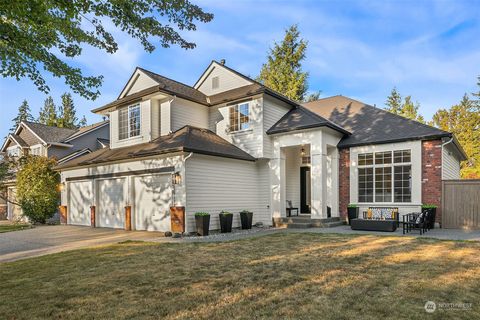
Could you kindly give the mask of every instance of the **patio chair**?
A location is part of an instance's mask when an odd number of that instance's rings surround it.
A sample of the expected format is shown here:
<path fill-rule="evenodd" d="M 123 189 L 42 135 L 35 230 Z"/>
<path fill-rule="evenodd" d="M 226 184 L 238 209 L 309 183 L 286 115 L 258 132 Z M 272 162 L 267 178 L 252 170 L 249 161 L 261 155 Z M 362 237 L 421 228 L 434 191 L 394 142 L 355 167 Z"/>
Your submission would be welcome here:
<path fill-rule="evenodd" d="M 299 209 L 295 207 L 293 207 L 292 202 L 291 200 L 286 200 L 287 205 L 286 209 L 287 217 L 291 217 L 292 213 L 292 211 L 296 212 L 296 216 L 300 215 L 299 214 Z"/>
<path fill-rule="evenodd" d="M 427 212 L 424 212 L 420 213 L 410 213 L 403 216 L 403 222 L 402 220 L 403 227 L 402 232 L 403 230 L 403 234 L 407 233 L 413 230 L 419 230 L 420 234 L 421 235 L 427 231 L 428 229 L 428 214 Z"/>

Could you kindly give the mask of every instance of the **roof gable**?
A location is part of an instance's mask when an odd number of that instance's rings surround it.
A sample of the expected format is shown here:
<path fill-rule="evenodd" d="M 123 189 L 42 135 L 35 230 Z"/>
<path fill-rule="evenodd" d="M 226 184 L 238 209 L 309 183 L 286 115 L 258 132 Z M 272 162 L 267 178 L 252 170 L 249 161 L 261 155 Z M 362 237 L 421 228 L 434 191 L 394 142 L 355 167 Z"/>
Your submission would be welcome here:
<path fill-rule="evenodd" d="M 215 61 L 212 61 L 205 71 L 201 75 L 193 87 L 206 95 L 210 96 L 213 95 L 240 87 L 251 85 L 255 83 L 255 81 L 228 67 Z M 212 88 L 212 78 L 218 78 L 218 88 Z"/>
<path fill-rule="evenodd" d="M 137 67 L 124 87 L 119 95 L 117 99 L 120 99 L 124 97 L 141 91 L 148 88 L 155 86 L 159 84 L 156 80 L 146 74 L 142 69 Z"/>
<path fill-rule="evenodd" d="M 303 104 L 304 107 L 322 117 L 329 120 L 351 132 L 351 135 L 342 139 L 338 146 L 343 147 L 372 144 L 440 137 L 451 136 L 448 132 L 414 121 L 350 98 L 342 96 L 334 96 Z"/>

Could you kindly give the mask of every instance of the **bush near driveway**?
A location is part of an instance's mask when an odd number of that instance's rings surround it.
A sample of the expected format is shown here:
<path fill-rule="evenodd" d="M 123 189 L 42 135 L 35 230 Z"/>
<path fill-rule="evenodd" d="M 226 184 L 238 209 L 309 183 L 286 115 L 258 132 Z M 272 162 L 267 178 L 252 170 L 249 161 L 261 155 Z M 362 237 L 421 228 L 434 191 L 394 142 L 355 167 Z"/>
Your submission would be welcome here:
<path fill-rule="evenodd" d="M 0 314 L 7 319 L 59 318 L 64 319 L 139 319 L 271 319 L 422 319 L 435 318 L 480 319 L 480 243 L 443 241 L 421 238 L 294 233 L 280 233 L 272 235 L 222 243 L 169 243 L 162 244 L 129 242 L 112 246 L 73 251 L 9 263 L 0 265 L 0 296 L 16 298 L 1 300 Z M 441 303 L 473 303 L 471 310 L 437 310 L 431 315 L 424 311 L 426 301 Z"/>

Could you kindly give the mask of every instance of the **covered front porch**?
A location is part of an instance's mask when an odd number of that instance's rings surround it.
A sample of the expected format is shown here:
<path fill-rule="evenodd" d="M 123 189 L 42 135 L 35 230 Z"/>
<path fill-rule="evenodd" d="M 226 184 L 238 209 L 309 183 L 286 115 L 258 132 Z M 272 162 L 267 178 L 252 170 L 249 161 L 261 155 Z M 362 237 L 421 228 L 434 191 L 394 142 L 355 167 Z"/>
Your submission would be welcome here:
<path fill-rule="evenodd" d="M 317 220 L 317 224 L 324 222 L 339 222 L 338 199 L 338 150 L 336 146 L 342 136 L 327 127 L 299 132 L 282 134 L 274 137 L 273 158 L 270 162 L 272 190 L 272 217 L 275 221 L 284 223 L 289 222 L 312 225 L 312 220 Z M 298 210 L 298 218 L 296 216 Z"/>

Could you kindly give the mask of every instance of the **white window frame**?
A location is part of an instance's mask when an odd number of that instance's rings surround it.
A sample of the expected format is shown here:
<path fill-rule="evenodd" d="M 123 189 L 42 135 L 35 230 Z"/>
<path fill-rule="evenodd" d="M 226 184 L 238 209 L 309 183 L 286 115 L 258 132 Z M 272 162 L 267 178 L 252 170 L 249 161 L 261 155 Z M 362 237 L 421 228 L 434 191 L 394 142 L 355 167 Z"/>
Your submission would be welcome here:
<path fill-rule="evenodd" d="M 20 147 L 18 146 L 15 146 L 7 148 L 7 155 L 10 157 L 19 157 L 20 155 Z M 12 154 L 13 153 L 15 154 Z"/>
<path fill-rule="evenodd" d="M 135 103 L 137 104 L 130 105 L 124 109 L 127 109 L 127 137 L 123 138 L 120 137 L 121 134 L 120 130 L 120 111 L 125 108 L 123 108 L 118 111 L 118 140 L 120 141 L 124 141 L 130 139 L 137 138 L 141 136 L 142 128 L 142 115 L 140 103 Z M 130 110 L 134 108 L 138 108 L 139 112 L 139 126 L 140 124 L 138 135 L 131 136 L 130 118 L 131 112 Z"/>
<path fill-rule="evenodd" d="M 33 155 L 40 156 L 44 156 L 43 152 L 41 151 L 43 151 L 42 146 L 41 144 L 36 144 L 38 145 L 34 145 L 30 147 L 30 154 Z M 34 153 L 34 150 L 38 150 L 38 153 Z"/>
<path fill-rule="evenodd" d="M 250 109 L 251 111 L 251 105 L 250 101 L 246 101 L 248 102 L 242 102 L 237 104 L 231 105 L 228 106 L 228 116 L 229 124 L 228 129 L 229 127 L 229 133 L 237 133 L 252 130 L 251 126 L 252 124 L 251 118 L 251 114 Z M 241 129 L 240 117 L 241 119 L 241 114 L 238 110 L 237 114 L 238 128 L 237 130 L 232 129 L 231 116 L 230 117 L 232 108 L 239 108 L 244 105 L 247 105 L 248 109 L 248 123 L 247 121 L 248 127 L 246 128 Z"/>
<path fill-rule="evenodd" d="M 372 168 L 373 172 L 373 200 L 361 202 L 360 200 L 359 175 L 359 169 L 357 172 L 357 187 L 357 199 L 359 204 L 367 204 L 371 203 L 376 204 L 392 204 L 396 203 L 403 204 L 411 204 L 413 200 L 413 166 L 412 164 L 413 150 L 409 148 L 401 148 L 401 149 L 360 152 L 357 155 L 357 163 L 358 169 L 368 168 Z M 410 202 L 403 202 L 395 201 L 395 167 L 401 167 L 403 166 L 410 166 L 411 173 L 410 180 Z M 376 168 L 384 168 L 386 167 L 391 167 L 391 200 L 386 202 L 384 201 L 376 201 Z M 391 163 L 385 164 L 375 164 L 375 153 L 384 153 L 389 151 L 391 154 Z M 395 151 L 410 151 L 410 162 L 403 162 L 395 163 L 394 156 Z M 359 160 L 360 155 L 369 154 L 371 153 L 373 157 L 373 163 L 370 165 L 360 165 Z"/>

